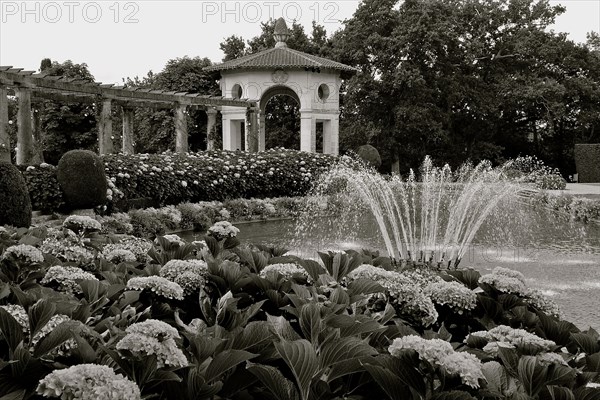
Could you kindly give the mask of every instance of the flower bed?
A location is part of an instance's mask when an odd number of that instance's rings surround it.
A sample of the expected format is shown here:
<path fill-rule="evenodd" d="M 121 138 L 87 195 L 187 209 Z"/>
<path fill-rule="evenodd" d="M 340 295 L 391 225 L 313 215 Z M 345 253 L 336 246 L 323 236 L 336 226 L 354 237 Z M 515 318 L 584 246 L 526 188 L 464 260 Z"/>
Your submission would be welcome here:
<path fill-rule="evenodd" d="M 307 193 L 315 179 L 338 159 L 335 156 L 282 149 L 273 149 L 265 152 L 255 153 L 216 151 L 183 154 L 143 154 L 129 155 L 119 154 L 103 156 L 107 176 L 110 182 L 108 209 L 113 210 L 128 209 L 128 202 L 148 197 L 159 205 L 173 205 L 185 202 L 211 201 L 240 198 L 259 198 L 300 196 Z M 46 164 L 38 166 L 20 167 L 28 185 L 33 208 L 47 213 L 59 211 L 64 204 L 62 192 L 56 176 L 56 167 Z"/>
<path fill-rule="evenodd" d="M 11 398 L 30 398 L 36 395 L 52 398 L 87 399 L 133 399 L 150 398 L 181 399 L 240 398 L 251 399 L 378 398 L 401 399 L 512 399 L 599 398 L 600 342 L 598 333 L 591 329 L 584 331 L 561 319 L 556 305 L 537 292 L 527 288 L 521 273 L 501 267 L 484 276 L 471 269 L 440 271 L 413 265 L 398 270 L 391 261 L 372 252 L 321 253 L 318 261 L 289 256 L 281 249 L 238 245 L 235 227 L 223 221 L 212 228 L 202 242 L 186 243 L 174 235 L 156 238 L 154 242 L 125 235 L 100 234 L 96 222 L 81 217 L 68 219 L 62 228 L 0 229 L 0 392 Z"/>
<path fill-rule="evenodd" d="M 545 193 L 538 193 L 530 199 L 535 204 L 547 207 L 559 212 L 568 214 L 571 219 L 585 223 L 593 221 L 600 222 L 600 200 L 587 198 L 577 197 L 566 194 L 557 195 Z"/>

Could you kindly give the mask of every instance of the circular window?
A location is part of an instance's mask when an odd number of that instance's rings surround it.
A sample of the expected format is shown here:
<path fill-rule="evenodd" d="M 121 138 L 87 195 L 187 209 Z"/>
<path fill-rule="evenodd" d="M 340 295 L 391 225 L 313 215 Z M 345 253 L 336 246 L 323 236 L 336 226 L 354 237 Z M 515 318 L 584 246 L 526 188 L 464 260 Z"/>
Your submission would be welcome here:
<path fill-rule="evenodd" d="M 329 87 L 325 84 L 321 84 L 318 88 L 318 96 L 319 100 L 323 101 L 323 102 L 327 100 L 330 94 L 330 92 Z"/>
<path fill-rule="evenodd" d="M 242 98 L 243 91 L 241 86 L 239 84 L 235 84 L 232 89 L 232 96 L 234 99 L 238 99 Z"/>

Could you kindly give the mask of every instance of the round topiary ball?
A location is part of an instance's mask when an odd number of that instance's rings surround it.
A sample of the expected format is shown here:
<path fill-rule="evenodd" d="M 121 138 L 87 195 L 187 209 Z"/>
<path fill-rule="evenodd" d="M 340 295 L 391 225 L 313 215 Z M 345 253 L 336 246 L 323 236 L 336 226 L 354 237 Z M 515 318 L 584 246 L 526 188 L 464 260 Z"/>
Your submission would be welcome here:
<path fill-rule="evenodd" d="M 0 226 L 5 225 L 10 225 L 18 227 L 28 227 L 31 225 L 32 213 L 31 203 L 27 186 L 25 180 L 19 170 L 13 164 L 2 162 L 0 164 Z"/>
<path fill-rule="evenodd" d="M 64 154 L 58 163 L 57 172 L 57 177 L 64 194 L 65 201 L 68 208 L 73 209 L 87 209 L 106 204 L 107 198 L 107 181 L 103 162 L 99 156 L 92 152 L 87 150 L 73 150 Z"/>
<path fill-rule="evenodd" d="M 377 169 L 381 166 L 382 162 L 381 156 L 376 148 L 372 146 L 367 144 L 359 147 L 357 151 L 357 155 L 364 161 L 369 165 L 376 169 Z"/>

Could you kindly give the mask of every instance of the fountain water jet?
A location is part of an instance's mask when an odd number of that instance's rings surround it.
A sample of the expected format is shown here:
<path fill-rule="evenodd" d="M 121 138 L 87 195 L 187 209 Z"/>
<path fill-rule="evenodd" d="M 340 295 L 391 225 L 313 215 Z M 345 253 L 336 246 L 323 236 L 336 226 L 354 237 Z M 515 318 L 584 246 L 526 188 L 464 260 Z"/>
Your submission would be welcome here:
<path fill-rule="evenodd" d="M 346 207 L 358 207 L 359 211 L 370 211 L 375 220 L 389 256 L 394 259 L 457 267 L 478 230 L 489 215 L 502 200 L 515 195 L 520 187 L 505 175 L 506 166 L 493 169 L 488 161 L 474 166 L 466 164 L 453 173 L 448 165 L 440 168 L 434 166 L 430 158 L 426 157 L 420 169 L 420 180 L 412 169 L 406 180 L 397 175 L 387 178 L 366 168 L 344 163 L 335 166 L 321 178 L 315 189 L 315 200 L 322 206 L 325 201 L 345 202 Z"/>

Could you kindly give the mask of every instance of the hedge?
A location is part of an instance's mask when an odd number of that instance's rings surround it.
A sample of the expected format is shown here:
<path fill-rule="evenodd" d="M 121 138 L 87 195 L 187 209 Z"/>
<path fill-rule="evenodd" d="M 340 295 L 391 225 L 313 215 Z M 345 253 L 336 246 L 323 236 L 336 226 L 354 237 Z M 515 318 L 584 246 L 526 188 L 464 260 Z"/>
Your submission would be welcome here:
<path fill-rule="evenodd" d="M 10 225 L 18 227 L 29 227 L 31 223 L 32 213 L 32 209 L 25 180 L 23 178 L 16 167 L 10 163 L 0 162 L 0 225 Z"/>
<path fill-rule="evenodd" d="M 220 201 L 237 198 L 258 198 L 302 196 L 307 193 L 315 179 L 337 161 L 337 156 L 315 153 L 309 153 L 284 149 L 272 149 L 265 152 L 255 153 L 224 151 L 214 151 L 183 154 L 144 154 L 128 155 L 120 154 L 102 156 L 110 187 L 108 191 L 109 207 L 113 210 L 126 210 L 135 202 L 144 202 L 140 199 L 149 199 L 153 206 L 176 205 L 183 202 Z M 27 183 L 34 209 L 49 212 L 58 211 L 64 204 L 64 198 L 56 177 L 56 168 L 47 164 L 20 168 Z"/>
<path fill-rule="evenodd" d="M 102 159 L 96 154 L 87 150 L 71 150 L 64 154 L 58 163 L 57 172 L 58 181 L 63 191 L 66 203 L 69 209 L 85 209 L 92 208 L 106 204 L 107 198 L 107 180 Z"/>
<path fill-rule="evenodd" d="M 576 144 L 574 150 L 576 168 L 578 175 L 578 182 L 583 183 L 600 183 L 600 144 Z"/>

